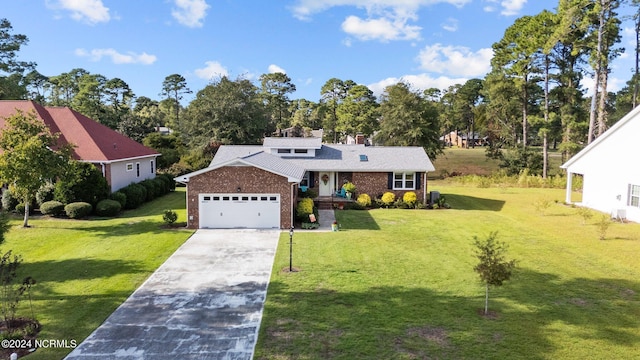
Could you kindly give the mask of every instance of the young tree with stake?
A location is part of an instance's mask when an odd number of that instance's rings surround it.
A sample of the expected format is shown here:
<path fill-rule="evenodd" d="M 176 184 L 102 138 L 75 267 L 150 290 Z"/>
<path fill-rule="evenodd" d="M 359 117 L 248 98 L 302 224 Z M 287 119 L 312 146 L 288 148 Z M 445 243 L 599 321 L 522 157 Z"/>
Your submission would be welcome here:
<path fill-rule="evenodd" d="M 485 285 L 485 306 L 484 313 L 486 316 L 488 312 L 489 286 L 501 286 L 505 280 L 509 280 L 516 265 L 516 260 L 506 260 L 505 255 L 507 248 L 507 244 L 496 240 L 497 232 L 491 232 L 485 240 L 480 240 L 474 235 L 474 244 L 476 248 L 475 255 L 480 261 L 473 269 L 479 274 L 481 280 Z"/>

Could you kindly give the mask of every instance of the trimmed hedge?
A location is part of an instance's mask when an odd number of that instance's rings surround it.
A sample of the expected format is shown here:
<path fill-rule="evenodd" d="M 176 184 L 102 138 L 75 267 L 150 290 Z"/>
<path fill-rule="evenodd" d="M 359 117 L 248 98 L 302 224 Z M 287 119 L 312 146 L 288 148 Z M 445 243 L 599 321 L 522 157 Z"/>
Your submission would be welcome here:
<path fill-rule="evenodd" d="M 121 204 L 121 209 L 125 208 L 126 202 L 127 202 L 127 198 L 125 194 L 119 191 L 117 191 L 115 192 L 110 194 L 109 198 L 116 201 Z"/>
<path fill-rule="evenodd" d="M 142 205 L 146 201 L 147 195 L 147 189 L 142 185 L 135 183 L 133 183 L 119 190 L 126 195 L 126 200 L 125 209 L 135 209 Z"/>
<path fill-rule="evenodd" d="M 65 207 L 65 205 L 59 201 L 51 200 L 52 201 L 47 201 L 42 203 L 40 206 L 40 210 L 42 214 L 47 215 L 55 216 L 59 216 L 64 213 Z"/>
<path fill-rule="evenodd" d="M 67 204 L 64 208 L 66 214 L 69 218 L 76 219 L 83 218 L 87 216 L 91 213 L 93 209 L 92 205 L 86 202 L 76 202 Z"/>
<path fill-rule="evenodd" d="M 111 217 L 115 216 L 121 211 L 122 207 L 119 201 L 109 199 L 104 199 L 97 203 L 95 211 L 98 216 Z"/>

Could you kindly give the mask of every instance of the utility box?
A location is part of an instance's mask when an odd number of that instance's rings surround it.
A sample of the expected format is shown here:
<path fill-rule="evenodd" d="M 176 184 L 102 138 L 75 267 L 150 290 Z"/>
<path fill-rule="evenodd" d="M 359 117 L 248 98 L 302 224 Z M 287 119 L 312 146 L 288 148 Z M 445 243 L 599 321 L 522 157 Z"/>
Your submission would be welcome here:
<path fill-rule="evenodd" d="M 431 191 L 429 197 L 429 204 L 431 204 L 432 205 L 437 203 L 440 198 L 440 193 L 437 191 Z"/>

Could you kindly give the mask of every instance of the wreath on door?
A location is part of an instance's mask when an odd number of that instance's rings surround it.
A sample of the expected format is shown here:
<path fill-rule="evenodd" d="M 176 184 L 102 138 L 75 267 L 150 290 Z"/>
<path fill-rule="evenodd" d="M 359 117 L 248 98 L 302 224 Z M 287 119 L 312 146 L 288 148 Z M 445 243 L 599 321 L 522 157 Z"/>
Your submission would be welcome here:
<path fill-rule="evenodd" d="M 322 179 L 323 182 L 326 186 L 327 182 L 328 184 L 329 178 L 328 174 L 324 173 L 326 174 L 323 174 L 321 179 Z"/>

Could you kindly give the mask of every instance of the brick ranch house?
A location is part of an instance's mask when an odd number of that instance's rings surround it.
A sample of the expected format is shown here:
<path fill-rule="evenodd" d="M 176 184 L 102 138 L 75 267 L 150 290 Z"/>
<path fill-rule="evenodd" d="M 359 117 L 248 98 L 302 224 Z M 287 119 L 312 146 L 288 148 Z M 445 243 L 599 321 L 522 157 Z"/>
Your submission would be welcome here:
<path fill-rule="evenodd" d="M 321 138 L 265 138 L 263 145 L 228 145 L 220 147 L 209 167 L 175 178 L 179 182 L 187 185 L 187 211 L 189 228 L 290 228 L 294 221 L 294 208 L 297 200 L 298 188 L 311 188 L 321 197 L 332 197 L 346 180 L 355 184 L 358 194 L 367 193 L 374 199 L 389 191 L 401 196 L 408 191 L 415 191 L 419 199 L 426 202 L 427 190 L 427 172 L 436 170 L 422 147 L 387 147 L 334 144 L 322 144 Z"/>
<path fill-rule="evenodd" d="M 15 115 L 18 111 L 22 111 L 26 115 L 33 112 L 39 120 L 43 121 L 53 134 L 59 133 L 61 142 L 74 145 L 72 156 L 77 160 L 91 163 L 101 170 L 110 187 L 111 191 L 115 191 L 132 183 L 154 178 L 156 174 L 156 159 L 160 154 L 153 150 L 67 107 L 45 107 L 33 101 L 21 100 L 1 100 L 0 105 L 0 129 L 5 127 L 5 118 Z"/>

